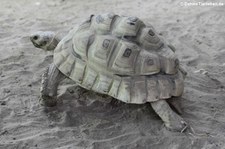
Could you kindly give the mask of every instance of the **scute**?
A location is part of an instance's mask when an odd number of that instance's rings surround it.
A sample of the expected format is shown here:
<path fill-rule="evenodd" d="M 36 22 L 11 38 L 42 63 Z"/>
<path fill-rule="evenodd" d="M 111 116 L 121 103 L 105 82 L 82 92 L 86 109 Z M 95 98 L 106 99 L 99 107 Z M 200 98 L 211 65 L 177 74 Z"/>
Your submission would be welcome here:
<path fill-rule="evenodd" d="M 177 71 L 179 72 L 175 75 L 177 76 L 171 79 L 172 80 L 172 84 L 173 88 L 172 93 L 173 96 L 181 96 L 183 92 L 184 88 L 184 77 L 182 73 L 183 72 Z"/>
<path fill-rule="evenodd" d="M 117 98 L 118 97 L 119 87 L 121 83 L 121 77 L 117 76 L 113 76 L 113 80 L 109 91 L 108 94 L 109 95 L 115 98 Z"/>
<path fill-rule="evenodd" d="M 131 79 L 131 77 L 122 77 L 121 80 L 120 86 L 119 86 L 117 99 L 119 99 L 124 102 L 129 103 L 131 103 L 131 82 L 132 84 Z"/>
<path fill-rule="evenodd" d="M 147 98 L 148 103 L 149 102 L 153 102 L 158 100 L 159 99 L 159 95 L 158 80 L 158 76 L 148 76 L 150 77 L 146 77 L 147 87 L 146 86 L 147 90 L 147 96 L 148 94 Z"/>
<path fill-rule="evenodd" d="M 144 75 L 149 75 L 159 73 L 161 69 L 160 58 L 155 53 L 151 53 L 146 51 L 141 51 L 139 57 L 137 58 L 136 67 L 135 65 L 136 72 L 140 72 L 138 73 Z"/>
<path fill-rule="evenodd" d="M 91 89 L 94 84 L 96 79 L 98 75 L 96 71 L 89 67 L 86 67 L 84 78 L 81 85 L 85 88 L 87 89 Z"/>
<path fill-rule="evenodd" d="M 76 29 L 73 30 L 61 40 L 54 52 L 54 62 L 60 71 L 81 86 L 87 89 L 100 93 L 109 95 L 123 102 L 141 104 L 147 102 L 153 102 L 162 99 L 167 99 L 176 96 L 181 96 L 184 89 L 184 83 L 185 73 L 179 64 L 179 61 L 176 56 L 174 48 L 166 43 L 163 39 L 155 30 L 151 25 L 147 25 L 137 17 L 131 17 L 119 16 L 109 12 L 108 14 L 92 15 Z"/>
<path fill-rule="evenodd" d="M 79 32 L 77 34 L 75 33 L 73 40 L 73 49 L 75 53 L 82 57 L 82 59 L 86 60 L 87 58 L 87 53 L 88 55 L 87 51 L 91 43 L 91 41 L 94 39 L 92 39 L 94 35 L 94 33 L 88 30 L 87 31 Z"/>
<path fill-rule="evenodd" d="M 137 40 L 141 47 L 142 47 L 147 50 L 156 50 L 160 49 L 160 47 L 164 46 L 162 41 L 156 33 L 154 29 L 155 28 L 150 27 L 146 27 L 141 29 L 140 34 L 138 34 L 137 39 Z"/>
<path fill-rule="evenodd" d="M 114 46 L 118 44 L 118 39 L 112 36 L 106 35 L 99 35 L 98 37 L 97 35 L 92 45 L 90 46 L 88 54 L 89 61 L 90 61 L 97 64 L 95 65 L 104 65 L 102 66 L 107 67 L 109 59 L 111 56 L 112 51 L 113 53 L 114 47 Z"/>
<path fill-rule="evenodd" d="M 171 83 L 169 78 L 168 80 L 166 76 L 160 76 L 158 80 L 158 84 L 159 88 L 158 87 L 159 91 L 159 98 L 162 99 L 166 99 L 171 97 L 171 93 L 172 93 L 171 87 L 170 87 L 172 83 Z"/>
<path fill-rule="evenodd" d="M 142 104 L 140 103 L 145 103 L 147 99 L 146 100 L 147 96 L 146 80 L 146 77 L 144 76 L 140 76 L 138 77 L 134 77 L 136 78 L 132 79 L 132 84 L 133 82 L 131 89 L 131 101 L 129 102 L 133 103 L 137 103 Z"/>
<path fill-rule="evenodd" d="M 65 61 L 61 62 L 62 63 L 58 66 L 58 70 L 59 69 L 63 72 L 68 76 L 70 75 L 72 70 L 73 70 L 73 67 L 75 63 L 75 59 L 74 59 L 73 55 L 69 55 L 66 59 Z"/>
<path fill-rule="evenodd" d="M 107 94 L 109 92 L 110 86 L 112 82 L 112 78 L 108 76 L 103 74 L 99 74 L 92 88 L 92 90 L 98 92 L 98 93 Z"/>
<path fill-rule="evenodd" d="M 118 17 L 113 13 L 108 13 L 110 14 L 105 14 L 97 15 L 92 18 L 91 28 L 89 29 L 94 30 L 97 32 L 95 33 L 102 34 L 109 34 L 109 33 L 111 29 L 111 25 L 115 18 L 116 17 Z"/>
<path fill-rule="evenodd" d="M 110 63 L 109 67 L 111 67 L 111 69 L 115 74 L 126 75 L 134 74 L 135 72 L 135 66 L 137 57 L 140 50 L 138 46 L 136 44 L 129 42 L 128 42 L 123 41 L 119 43 L 117 47 L 114 51 L 111 57 Z"/>
<path fill-rule="evenodd" d="M 117 36 L 115 37 L 131 36 L 136 36 L 140 28 L 144 27 L 145 26 L 144 24 L 139 18 L 135 17 L 118 17 L 115 21 L 112 31 L 112 35 Z"/>
<path fill-rule="evenodd" d="M 73 80 L 78 83 L 82 83 L 84 77 L 84 73 L 86 68 L 86 62 L 85 62 L 82 60 L 78 58 L 76 58 L 76 61 L 72 68 L 72 69 L 71 73 L 69 77 Z"/>

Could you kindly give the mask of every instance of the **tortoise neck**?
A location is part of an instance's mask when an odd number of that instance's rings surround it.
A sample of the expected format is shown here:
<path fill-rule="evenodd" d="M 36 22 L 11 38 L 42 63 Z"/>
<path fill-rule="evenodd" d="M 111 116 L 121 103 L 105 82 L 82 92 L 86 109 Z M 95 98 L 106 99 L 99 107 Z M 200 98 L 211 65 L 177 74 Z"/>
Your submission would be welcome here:
<path fill-rule="evenodd" d="M 50 51 L 54 50 L 57 46 L 61 39 L 59 37 L 55 36 L 49 44 L 47 48 L 48 51 Z"/>

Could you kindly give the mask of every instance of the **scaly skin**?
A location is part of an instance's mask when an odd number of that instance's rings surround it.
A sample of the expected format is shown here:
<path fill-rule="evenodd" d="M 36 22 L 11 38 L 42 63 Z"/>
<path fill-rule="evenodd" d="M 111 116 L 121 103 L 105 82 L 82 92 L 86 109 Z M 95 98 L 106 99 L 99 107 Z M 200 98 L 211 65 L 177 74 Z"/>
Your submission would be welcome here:
<path fill-rule="evenodd" d="M 151 105 L 155 112 L 158 114 L 165 124 L 166 127 L 170 130 L 174 131 L 178 131 L 182 132 L 187 128 L 187 124 L 186 123 L 178 114 L 173 111 L 165 100 L 159 100 L 155 102 L 150 103 L 152 104 Z"/>
<path fill-rule="evenodd" d="M 41 89 L 40 88 L 41 95 L 40 100 L 41 104 L 50 107 L 55 106 L 57 103 L 57 91 L 59 83 L 65 78 L 66 78 L 66 76 L 58 70 L 58 68 L 53 64 L 51 64 L 46 70 L 43 74 L 42 76 L 42 80 Z"/>

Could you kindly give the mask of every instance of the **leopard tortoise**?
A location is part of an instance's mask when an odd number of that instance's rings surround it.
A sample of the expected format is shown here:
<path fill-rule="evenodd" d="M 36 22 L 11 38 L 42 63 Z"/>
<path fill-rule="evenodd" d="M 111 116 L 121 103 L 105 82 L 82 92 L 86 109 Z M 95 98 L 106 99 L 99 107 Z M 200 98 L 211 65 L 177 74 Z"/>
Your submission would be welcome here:
<path fill-rule="evenodd" d="M 141 104 L 149 102 L 154 110 L 163 121 L 166 127 L 171 130 L 180 131 L 186 129 L 187 125 L 181 116 L 172 110 L 167 99 L 181 96 L 184 89 L 184 80 L 186 73 L 180 66 L 179 61 L 175 55 L 175 48 L 164 41 L 160 35 L 156 33 L 155 29 L 150 25 L 145 24 L 143 21 L 136 17 L 119 16 L 112 13 L 97 15 L 91 15 L 88 19 L 78 26 L 70 31 L 65 37 L 61 39 L 54 32 L 44 32 L 40 31 L 31 35 L 30 38 L 35 47 L 49 51 L 54 50 L 53 64 L 50 65 L 42 77 L 41 98 L 41 102 L 47 106 L 54 106 L 57 102 L 57 89 L 60 81 L 67 77 L 74 81 L 83 88 L 97 92 L 102 94 L 106 94 L 126 103 Z"/>

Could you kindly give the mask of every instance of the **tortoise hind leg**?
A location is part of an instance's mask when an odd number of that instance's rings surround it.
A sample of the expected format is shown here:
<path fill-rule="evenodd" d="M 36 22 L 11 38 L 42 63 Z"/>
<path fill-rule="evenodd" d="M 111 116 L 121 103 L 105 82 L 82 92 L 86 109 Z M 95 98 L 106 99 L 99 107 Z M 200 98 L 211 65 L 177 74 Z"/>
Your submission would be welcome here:
<path fill-rule="evenodd" d="M 51 107 L 56 105 L 57 103 L 57 91 L 59 83 L 65 78 L 65 75 L 60 72 L 57 67 L 53 64 L 51 64 L 46 70 L 42 76 L 41 92 L 41 96 L 40 100 L 41 104 L 47 106 Z"/>
<path fill-rule="evenodd" d="M 185 121 L 176 113 L 173 111 L 165 100 L 157 100 L 159 101 L 151 102 L 151 105 L 154 110 L 159 116 L 163 121 L 164 122 L 166 127 L 170 130 L 183 132 L 187 127 L 187 125 Z"/>

